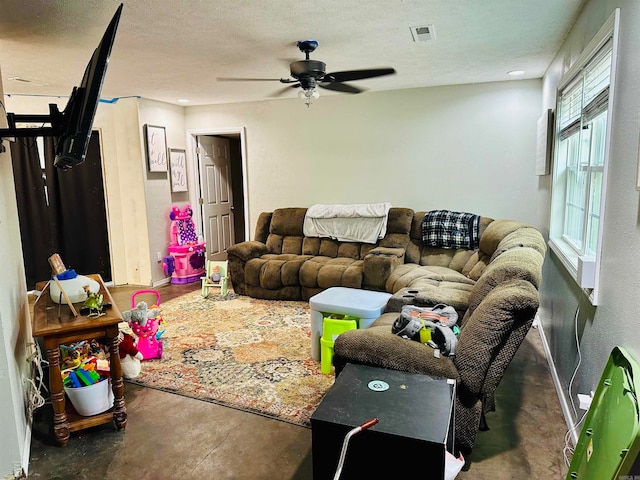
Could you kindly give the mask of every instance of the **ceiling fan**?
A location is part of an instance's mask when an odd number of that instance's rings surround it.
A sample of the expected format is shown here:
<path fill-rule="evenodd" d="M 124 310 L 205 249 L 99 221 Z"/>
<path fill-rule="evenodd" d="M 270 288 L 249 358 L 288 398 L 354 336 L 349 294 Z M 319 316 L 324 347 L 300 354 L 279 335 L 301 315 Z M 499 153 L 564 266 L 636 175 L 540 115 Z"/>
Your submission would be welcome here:
<path fill-rule="evenodd" d="M 297 41 L 297 47 L 306 55 L 304 60 L 295 61 L 290 64 L 290 78 L 271 79 L 259 78 L 237 78 L 223 77 L 217 79 L 223 81 L 276 81 L 290 85 L 276 92 L 271 96 L 278 96 L 288 91 L 292 88 L 301 88 L 298 96 L 305 101 L 307 106 L 311 105 L 311 100 L 319 97 L 318 87 L 339 92 L 355 94 L 360 93 L 364 90 L 342 82 L 358 80 L 394 74 L 395 70 L 391 68 L 383 68 L 341 71 L 326 73 L 326 66 L 324 62 L 309 59 L 309 54 L 318 47 L 318 42 L 313 40 Z"/>

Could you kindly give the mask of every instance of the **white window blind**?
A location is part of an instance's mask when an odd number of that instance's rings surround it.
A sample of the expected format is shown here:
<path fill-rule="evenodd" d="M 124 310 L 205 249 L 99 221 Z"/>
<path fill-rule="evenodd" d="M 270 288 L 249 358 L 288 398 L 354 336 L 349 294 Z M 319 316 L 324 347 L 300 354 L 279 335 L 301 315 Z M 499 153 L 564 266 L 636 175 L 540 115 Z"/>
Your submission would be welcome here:
<path fill-rule="evenodd" d="M 560 84 L 557 105 L 554 174 L 552 190 L 552 208 L 550 230 L 550 245 L 576 280 L 579 285 L 589 289 L 592 303 L 597 304 L 597 274 L 601 255 L 600 248 L 603 221 L 610 127 L 609 123 L 615 70 L 615 48 L 619 10 L 612 16 L 572 66 Z M 594 279 L 585 279 L 579 269 L 588 263 L 593 265 Z"/>

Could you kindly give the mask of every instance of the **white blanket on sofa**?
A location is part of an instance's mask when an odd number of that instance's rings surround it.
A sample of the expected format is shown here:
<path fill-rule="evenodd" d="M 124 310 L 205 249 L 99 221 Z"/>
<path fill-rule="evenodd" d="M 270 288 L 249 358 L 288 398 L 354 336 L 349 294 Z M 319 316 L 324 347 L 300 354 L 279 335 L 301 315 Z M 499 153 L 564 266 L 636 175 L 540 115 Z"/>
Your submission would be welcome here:
<path fill-rule="evenodd" d="M 325 237 L 347 242 L 358 242 L 375 244 L 380 239 L 384 237 L 386 233 L 388 212 L 391 207 L 391 203 L 381 203 L 377 204 L 328 205 L 318 204 L 308 208 L 305 217 L 303 227 L 304 235 L 308 237 Z"/>

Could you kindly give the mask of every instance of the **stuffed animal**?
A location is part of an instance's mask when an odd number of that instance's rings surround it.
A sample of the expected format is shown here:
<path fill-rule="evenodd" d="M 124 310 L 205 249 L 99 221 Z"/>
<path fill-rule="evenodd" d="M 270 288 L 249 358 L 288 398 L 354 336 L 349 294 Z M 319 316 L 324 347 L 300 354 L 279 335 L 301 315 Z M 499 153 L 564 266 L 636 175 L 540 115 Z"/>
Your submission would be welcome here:
<path fill-rule="evenodd" d="M 132 379 L 137 377 L 141 371 L 141 361 L 144 358 L 142 354 L 136 347 L 134 338 L 130 335 L 121 331 L 119 334 L 119 353 L 124 379 Z"/>
<path fill-rule="evenodd" d="M 158 308 L 149 309 L 146 302 L 142 301 L 137 304 L 135 309 L 123 312 L 123 317 L 129 324 L 134 333 L 138 336 L 138 340 L 137 349 L 141 352 L 145 359 L 161 358 L 163 346 L 162 342 L 159 338 L 162 332 L 158 333 L 159 326 L 163 321 Z"/>
<path fill-rule="evenodd" d="M 146 302 L 142 301 L 138 302 L 135 309 L 122 312 L 124 320 L 131 324 L 132 323 L 136 323 L 143 327 L 146 325 L 148 319 L 157 317 L 160 312 L 157 308 L 149 310 Z"/>

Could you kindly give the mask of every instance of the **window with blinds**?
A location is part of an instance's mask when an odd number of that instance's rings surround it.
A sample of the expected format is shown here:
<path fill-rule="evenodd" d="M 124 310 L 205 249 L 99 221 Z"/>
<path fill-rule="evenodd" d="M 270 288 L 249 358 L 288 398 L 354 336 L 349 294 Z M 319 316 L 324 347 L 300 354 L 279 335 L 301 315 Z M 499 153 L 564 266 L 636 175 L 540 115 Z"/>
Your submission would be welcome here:
<path fill-rule="evenodd" d="M 558 86 L 554 148 L 555 152 L 553 170 L 549 246 L 570 274 L 587 294 L 592 304 L 597 305 L 599 285 L 599 267 L 602 255 L 601 246 L 603 230 L 606 195 L 606 179 L 608 167 L 611 108 L 614 96 L 618 30 L 620 10 L 617 8 L 571 66 Z"/>
<path fill-rule="evenodd" d="M 555 188 L 565 188 L 565 203 L 562 236 L 581 255 L 594 256 L 597 250 L 598 232 L 600 225 L 600 212 L 608 112 L 612 57 L 612 40 L 610 39 L 593 57 L 576 77 L 561 91 L 558 104 L 559 116 L 559 128 L 557 142 L 557 163 L 565 172 L 561 177 L 565 184 Z"/>

